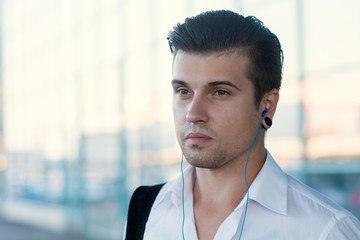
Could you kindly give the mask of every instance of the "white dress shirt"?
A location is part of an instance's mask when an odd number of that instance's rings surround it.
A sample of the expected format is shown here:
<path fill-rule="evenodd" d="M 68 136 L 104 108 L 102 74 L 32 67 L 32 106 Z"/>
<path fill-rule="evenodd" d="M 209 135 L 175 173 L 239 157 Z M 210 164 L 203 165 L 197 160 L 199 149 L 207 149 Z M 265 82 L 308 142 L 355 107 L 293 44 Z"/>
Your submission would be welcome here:
<path fill-rule="evenodd" d="M 303 184 L 283 172 L 268 152 L 266 162 L 250 187 L 248 208 L 243 233 L 241 239 L 246 240 L 343 240 L 360 240 L 360 222 L 350 213 L 329 200 L 318 192 Z M 164 185 L 154 202 L 145 230 L 144 240 L 182 240 L 182 181 L 181 177 Z M 190 166 L 184 171 L 185 185 L 185 217 L 184 234 L 186 240 L 198 240 L 197 236 L 193 211 L 193 195 L 192 191 L 196 174 L 195 167 Z M 239 236 L 246 202 L 246 195 L 241 202 L 219 227 L 213 240 L 237 240 Z"/>

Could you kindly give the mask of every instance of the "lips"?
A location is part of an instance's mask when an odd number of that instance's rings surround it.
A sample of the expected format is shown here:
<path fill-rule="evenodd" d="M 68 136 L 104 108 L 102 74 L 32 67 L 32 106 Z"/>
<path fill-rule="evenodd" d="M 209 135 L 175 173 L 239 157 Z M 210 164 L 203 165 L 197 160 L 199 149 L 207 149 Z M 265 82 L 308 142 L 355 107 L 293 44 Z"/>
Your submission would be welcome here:
<path fill-rule="evenodd" d="M 211 141 L 212 139 L 212 138 L 205 134 L 200 133 L 196 133 L 192 132 L 187 135 L 185 139 L 186 141 L 187 142 L 194 145 L 200 145 L 205 144 Z"/>

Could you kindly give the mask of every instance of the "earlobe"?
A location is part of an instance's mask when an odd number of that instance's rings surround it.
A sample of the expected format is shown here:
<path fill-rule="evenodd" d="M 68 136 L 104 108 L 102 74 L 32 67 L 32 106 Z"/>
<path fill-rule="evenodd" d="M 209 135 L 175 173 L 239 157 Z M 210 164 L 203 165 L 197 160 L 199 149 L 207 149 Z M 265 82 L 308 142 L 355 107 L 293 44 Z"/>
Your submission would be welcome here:
<path fill-rule="evenodd" d="M 269 129 L 272 125 L 272 121 L 269 117 L 265 117 L 263 120 L 262 127 L 265 129 Z"/>

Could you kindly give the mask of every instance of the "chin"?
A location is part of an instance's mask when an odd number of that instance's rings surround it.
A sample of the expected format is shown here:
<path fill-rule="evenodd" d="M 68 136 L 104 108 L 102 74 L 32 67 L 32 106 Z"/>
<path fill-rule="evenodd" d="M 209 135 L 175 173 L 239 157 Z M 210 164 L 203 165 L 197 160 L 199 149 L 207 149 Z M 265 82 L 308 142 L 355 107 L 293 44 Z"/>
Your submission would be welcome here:
<path fill-rule="evenodd" d="M 214 169 L 219 168 L 223 166 L 227 163 L 226 158 L 217 156 L 218 154 L 201 153 L 191 151 L 193 152 L 184 152 L 184 155 L 189 164 L 195 167 L 199 168 Z"/>

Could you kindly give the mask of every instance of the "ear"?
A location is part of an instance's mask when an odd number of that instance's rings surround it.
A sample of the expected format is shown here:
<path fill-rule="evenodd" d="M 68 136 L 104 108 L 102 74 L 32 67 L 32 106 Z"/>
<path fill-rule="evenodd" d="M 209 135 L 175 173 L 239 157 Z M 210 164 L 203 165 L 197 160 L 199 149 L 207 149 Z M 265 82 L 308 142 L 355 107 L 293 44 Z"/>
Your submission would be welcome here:
<path fill-rule="evenodd" d="M 279 90 L 274 88 L 266 93 L 265 94 L 263 97 L 261 104 L 262 106 L 262 112 L 265 107 L 268 109 L 268 111 L 265 116 L 270 118 L 272 120 L 276 111 L 277 106 L 279 99 Z"/>

